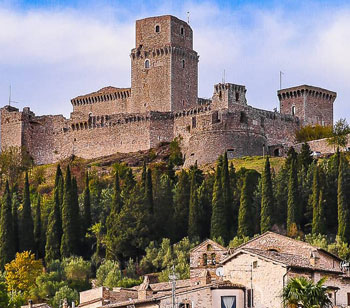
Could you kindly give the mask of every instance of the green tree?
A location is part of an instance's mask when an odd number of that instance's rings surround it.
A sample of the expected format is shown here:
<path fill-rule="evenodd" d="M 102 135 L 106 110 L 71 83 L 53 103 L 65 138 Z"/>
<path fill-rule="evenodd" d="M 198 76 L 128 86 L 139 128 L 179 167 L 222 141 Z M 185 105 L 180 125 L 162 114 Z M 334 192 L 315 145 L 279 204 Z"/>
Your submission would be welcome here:
<path fill-rule="evenodd" d="M 72 191 L 71 189 L 72 195 L 72 203 L 71 208 L 72 212 L 73 224 L 72 228 L 73 242 L 74 248 L 73 253 L 74 255 L 78 255 L 82 243 L 81 238 L 85 236 L 85 233 L 82 233 L 81 222 L 79 203 L 78 193 L 78 189 L 76 177 L 73 176 L 72 181 Z"/>
<path fill-rule="evenodd" d="M 320 172 L 320 168 L 316 165 L 314 169 L 313 176 L 312 194 L 311 199 L 313 211 L 312 222 L 312 234 L 316 235 L 319 234 L 325 234 L 325 219 L 323 194 L 321 185 Z"/>
<path fill-rule="evenodd" d="M 43 256 L 43 236 L 42 231 L 41 212 L 41 208 L 40 195 L 38 195 L 35 210 L 34 232 L 35 252 L 35 254 L 37 258 L 42 258 Z"/>
<path fill-rule="evenodd" d="M 195 172 L 192 172 L 191 174 L 190 195 L 189 210 L 189 214 L 188 235 L 190 239 L 199 238 L 200 236 L 200 215 L 199 206 L 198 189 L 196 181 L 196 177 Z"/>
<path fill-rule="evenodd" d="M 20 203 L 18 198 L 18 194 L 17 190 L 14 190 L 12 196 L 12 209 L 13 229 L 13 238 L 14 242 L 15 252 L 18 252 L 20 248 L 19 230 L 19 226 L 18 211 Z"/>
<path fill-rule="evenodd" d="M 274 190 L 275 210 L 274 209 L 275 214 L 275 220 L 277 224 L 281 226 L 286 224 L 287 218 L 287 212 L 288 190 L 288 169 L 284 165 L 273 180 L 274 184 L 274 187 L 273 192 Z"/>
<path fill-rule="evenodd" d="M 13 226 L 12 207 L 11 200 L 11 196 L 8 182 L 6 182 L 5 189 L 2 199 L 1 211 L 0 222 L 0 238 L 1 242 L 0 249 L 0 268 L 3 269 L 6 263 L 10 262 L 14 257 L 16 252 L 15 249 Z"/>
<path fill-rule="evenodd" d="M 75 290 L 67 286 L 63 286 L 57 291 L 52 301 L 52 306 L 55 308 L 60 308 L 61 303 L 65 300 L 67 300 L 68 303 L 72 303 L 74 301 L 77 305 L 79 298 L 79 293 Z"/>
<path fill-rule="evenodd" d="M 287 213 L 287 228 L 288 234 L 289 234 L 294 236 L 296 234 L 292 234 L 295 232 L 295 227 L 298 227 L 299 223 L 299 211 L 298 207 L 299 203 L 298 198 L 299 194 L 298 187 L 298 181 L 297 174 L 296 161 L 294 158 L 291 162 L 289 170 L 288 192 Z"/>
<path fill-rule="evenodd" d="M 61 245 L 60 252 L 62 257 L 68 257 L 74 254 L 76 249 L 75 234 L 74 235 L 75 228 L 72 226 L 76 223 L 74 215 L 72 191 L 72 182 L 69 164 L 67 167 L 64 184 L 64 191 L 62 209 L 62 228 L 63 232 L 61 241 Z"/>
<path fill-rule="evenodd" d="M 254 172 L 247 172 L 244 178 L 243 183 L 241 194 L 239 211 L 238 218 L 238 237 L 244 237 L 248 236 L 250 237 L 254 235 L 254 226 L 256 222 L 254 218 L 253 209 L 253 202 L 254 192 L 256 187 L 256 183 L 254 183 Z"/>
<path fill-rule="evenodd" d="M 304 308 L 325 308 L 332 307 L 332 303 L 327 293 L 327 289 L 324 285 L 326 278 L 322 278 L 316 283 L 304 277 L 294 277 L 296 278 L 291 278 L 287 284 L 283 289 L 283 301 L 284 305 L 296 306 L 300 306 Z"/>
<path fill-rule="evenodd" d="M 262 189 L 261 200 L 261 220 L 260 225 L 261 233 L 271 230 L 274 221 L 273 216 L 274 206 L 273 191 L 271 173 L 269 157 L 267 155 L 266 159 L 265 166 L 262 176 L 262 181 L 261 185 Z"/>
<path fill-rule="evenodd" d="M 211 230 L 211 238 L 217 238 L 221 237 L 225 240 L 228 236 L 228 231 L 226 221 L 227 223 L 227 210 L 225 207 L 225 203 L 222 184 L 222 179 L 221 175 L 222 171 L 222 167 L 220 161 L 218 161 L 216 172 L 214 185 L 213 189 L 212 204 Z"/>
<path fill-rule="evenodd" d="M 106 256 L 109 260 L 115 258 L 115 253 L 116 253 L 114 245 L 115 241 L 115 237 L 118 231 L 116 228 L 115 221 L 117 221 L 119 213 L 122 209 L 122 205 L 121 192 L 120 186 L 119 173 L 117 169 L 115 173 L 113 197 L 112 201 L 111 210 L 108 217 L 107 216 L 106 227 L 107 227 L 106 242 L 107 247 Z"/>
<path fill-rule="evenodd" d="M 145 207 L 149 212 L 152 215 L 154 211 L 153 193 L 152 178 L 152 172 L 150 168 L 148 168 L 147 171 L 145 185 L 145 190 L 144 197 Z"/>
<path fill-rule="evenodd" d="M 338 202 L 338 236 L 344 241 L 349 243 L 350 237 L 349 212 L 349 204 L 348 206 L 349 198 L 349 187 L 350 189 L 349 180 L 349 170 L 348 163 L 342 155 L 341 157 L 339 166 L 338 181 L 338 194 L 337 198 Z"/>
<path fill-rule="evenodd" d="M 335 124 L 333 128 L 332 136 L 328 139 L 328 144 L 339 148 L 345 148 L 348 142 L 348 136 L 350 132 L 350 127 L 348 123 L 347 124 L 346 119 L 339 119 Z"/>
<path fill-rule="evenodd" d="M 30 251 L 35 249 L 34 234 L 34 224 L 31 209 L 30 193 L 29 186 L 28 173 L 26 173 L 25 178 L 24 192 L 23 199 L 23 206 L 21 224 L 20 243 L 21 251 Z"/>
<path fill-rule="evenodd" d="M 226 220 L 225 225 L 228 231 L 226 234 L 226 238 L 224 237 L 225 242 L 228 242 L 232 238 L 236 231 L 236 225 L 237 217 L 233 216 L 235 211 L 233 205 L 233 193 L 231 187 L 231 183 L 228 160 L 227 153 L 225 151 L 222 161 L 222 169 L 221 176 L 222 186 L 224 205 L 226 213 Z"/>
<path fill-rule="evenodd" d="M 91 210 L 91 201 L 90 197 L 89 180 L 89 176 L 88 172 L 86 172 L 85 179 L 85 188 L 83 194 L 83 220 L 82 222 L 84 226 L 83 227 L 83 231 L 82 233 L 84 237 L 87 232 L 88 228 L 92 225 Z"/>
<path fill-rule="evenodd" d="M 305 169 L 306 172 L 312 163 L 313 161 L 312 152 L 308 143 L 303 143 L 301 149 L 301 150 L 298 156 L 299 165 Z"/>
<path fill-rule="evenodd" d="M 175 226 L 174 235 L 174 241 L 178 241 L 183 238 L 187 235 L 189 214 L 189 208 L 190 186 L 189 175 L 185 170 L 181 170 L 179 177 L 178 182 L 175 187 L 174 198 L 174 222 Z"/>
<path fill-rule="evenodd" d="M 201 240 L 203 240 L 210 237 L 210 229 L 212 212 L 211 203 L 211 198 L 212 200 L 209 189 L 210 190 L 209 186 L 210 184 L 208 180 L 204 180 L 198 190 L 198 199 L 199 223 L 200 231 L 199 236 Z"/>
<path fill-rule="evenodd" d="M 60 204 L 59 195 L 60 186 L 62 182 L 62 179 L 58 179 L 54 192 L 54 202 L 53 206 L 50 211 L 49 218 L 48 216 L 47 232 L 45 250 L 45 260 L 48 265 L 52 260 L 60 259 L 61 254 L 60 253 L 62 232 L 61 213 L 61 208 Z"/>

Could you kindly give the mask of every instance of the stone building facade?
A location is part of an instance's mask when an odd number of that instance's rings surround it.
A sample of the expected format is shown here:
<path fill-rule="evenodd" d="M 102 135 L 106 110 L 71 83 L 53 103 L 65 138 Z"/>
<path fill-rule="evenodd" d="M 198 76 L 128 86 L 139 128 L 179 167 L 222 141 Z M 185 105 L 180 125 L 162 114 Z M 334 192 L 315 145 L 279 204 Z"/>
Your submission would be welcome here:
<path fill-rule="evenodd" d="M 190 279 L 176 281 L 175 290 L 175 308 L 283 308 L 282 298 L 281 296 L 283 288 L 292 277 L 303 276 L 317 282 L 323 277 L 327 277 L 326 284 L 328 295 L 334 307 L 350 307 L 350 283 L 349 266 L 347 270 L 341 266 L 342 260 L 336 256 L 322 249 L 301 241 L 295 240 L 282 235 L 271 232 L 267 232 L 234 249 L 227 249 L 208 239 L 190 251 Z M 172 308 L 172 282 L 157 283 L 153 282 L 146 276 L 142 285 L 128 289 L 119 289 L 103 293 L 104 287 L 81 292 L 79 307 L 90 308 L 114 308 L 118 307 L 149 308 Z"/>
<path fill-rule="evenodd" d="M 169 142 L 177 137 L 181 137 L 186 167 L 197 162 L 201 164 L 213 161 L 226 150 L 231 157 L 250 155 L 261 155 L 269 151 L 274 155 L 279 155 L 283 149 L 294 144 L 294 132 L 303 125 L 312 124 L 333 125 L 333 104 L 337 93 L 309 86 L 302 86 L 278 91 L 278 95 L 281 105 L 280 112 L 257 109 L 247 104 L 245 86 L 228 83 L 215 84 L 212 99 L 198 98 L 198 66 L 199 56 L 193 49 L 193 31 L 187 23 L 169 15 L 148 18 L 136 21 L 136 38 L 135 47 L 131 51 L 131 88 L 106 87 L 96 92 L 71 99 L 73 110 L 69 119 L 59 115 L 37 116 L 27 107 L 21 111 L 11 106 L 6 106 L 1 109 L 1 149 L 13 146 L 25 147 L 36 164 L 53 163 L 73 155 L 89 159 L 112 154 L 117 152 L 126 153 L 150 149 L 162 142 Z"/>

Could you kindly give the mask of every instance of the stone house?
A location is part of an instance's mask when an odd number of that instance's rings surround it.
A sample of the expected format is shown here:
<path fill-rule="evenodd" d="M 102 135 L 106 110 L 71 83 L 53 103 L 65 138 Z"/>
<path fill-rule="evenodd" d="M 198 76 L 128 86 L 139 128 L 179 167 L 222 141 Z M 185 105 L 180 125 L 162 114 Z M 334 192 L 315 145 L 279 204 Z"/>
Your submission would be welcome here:
<path fill-rule="evenodd" d="M 334 306 L 345 307 L 350 305 L 350 275 L 342 270 L 340 258 L 322 249 L 301 241 L 271 232 L 267 232 L 234 249 L 228 249 L 208 239 L 190 251 L 190 279 L 176 281 L 175 296 L 176 308 L 248 308 L 252 307 L 261 308 L 283 308 L 281 295 L 283 288 L 291 277 L 304 276 L 316 282 L 323 277 L 327 277 L 326 285 L 328 290 L 328 294 Z M 152 283 L 147 275 L 142 285 L 133 288 L 114 290 L 104 295 L 101 288 L 82 292 L 80 299 L 80 307 L 91 308 L 101 307 L 106 308 L 123 307 L 172 308 L 172 282 Z M 119 300 L 116 294 L 111 297 L 114 291 L 119 291 Z M 91 302 L 94 296 L 97 302 Z"/>

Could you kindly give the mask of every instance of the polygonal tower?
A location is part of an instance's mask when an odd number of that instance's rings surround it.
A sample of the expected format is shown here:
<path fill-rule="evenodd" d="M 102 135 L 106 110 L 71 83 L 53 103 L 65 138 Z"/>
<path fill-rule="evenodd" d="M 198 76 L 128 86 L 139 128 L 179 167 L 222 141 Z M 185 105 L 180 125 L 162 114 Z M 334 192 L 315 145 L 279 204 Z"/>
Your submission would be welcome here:
<path fill-rule="evenodd" d="M 284 114 L 289 114 L 297 117 L 301 120 L 303 125 L 312 125 L 333 126 L 333 104 L 338 93 L 321 88 L 305 85 L 278 90 L 278 96 L 280 103 L 280 112 Z"/>
<path fill-rule="evenodd" d="M 162 112 L 177 111 L 196 106 L 197 102 L 198 88 L 198 55 L 193 49 L 193 33 L 191 28 L 187 23 L 167 14 L 166 16 L 152 17 L 136 21 L 136 48 L 132 49 L 131 54 L 131 105 L 130 112 L 162 111 Z"/>

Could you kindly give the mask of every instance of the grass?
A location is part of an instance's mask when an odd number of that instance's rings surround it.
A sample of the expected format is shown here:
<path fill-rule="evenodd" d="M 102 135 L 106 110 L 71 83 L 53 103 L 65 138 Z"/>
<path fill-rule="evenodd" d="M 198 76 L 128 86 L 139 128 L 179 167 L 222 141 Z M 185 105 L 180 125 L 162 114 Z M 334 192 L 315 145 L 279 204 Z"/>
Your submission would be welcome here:
<path fill-rule="evenodd" d="M 263 171 L 266 158 L 262 156 L 245 156 L 247 157 L 237 158 L 230 160 L 234 165 L 236 170 L 237 171 L 243 167 L 247 169 L 254 169 L 258 171 L 260 174 Z M 278 172 L 284 164 L 285 158 L 277 157 L 272 157 L 271 156 L 270 161 L 271 168 L 275 170 L 275 172 Z"/>

